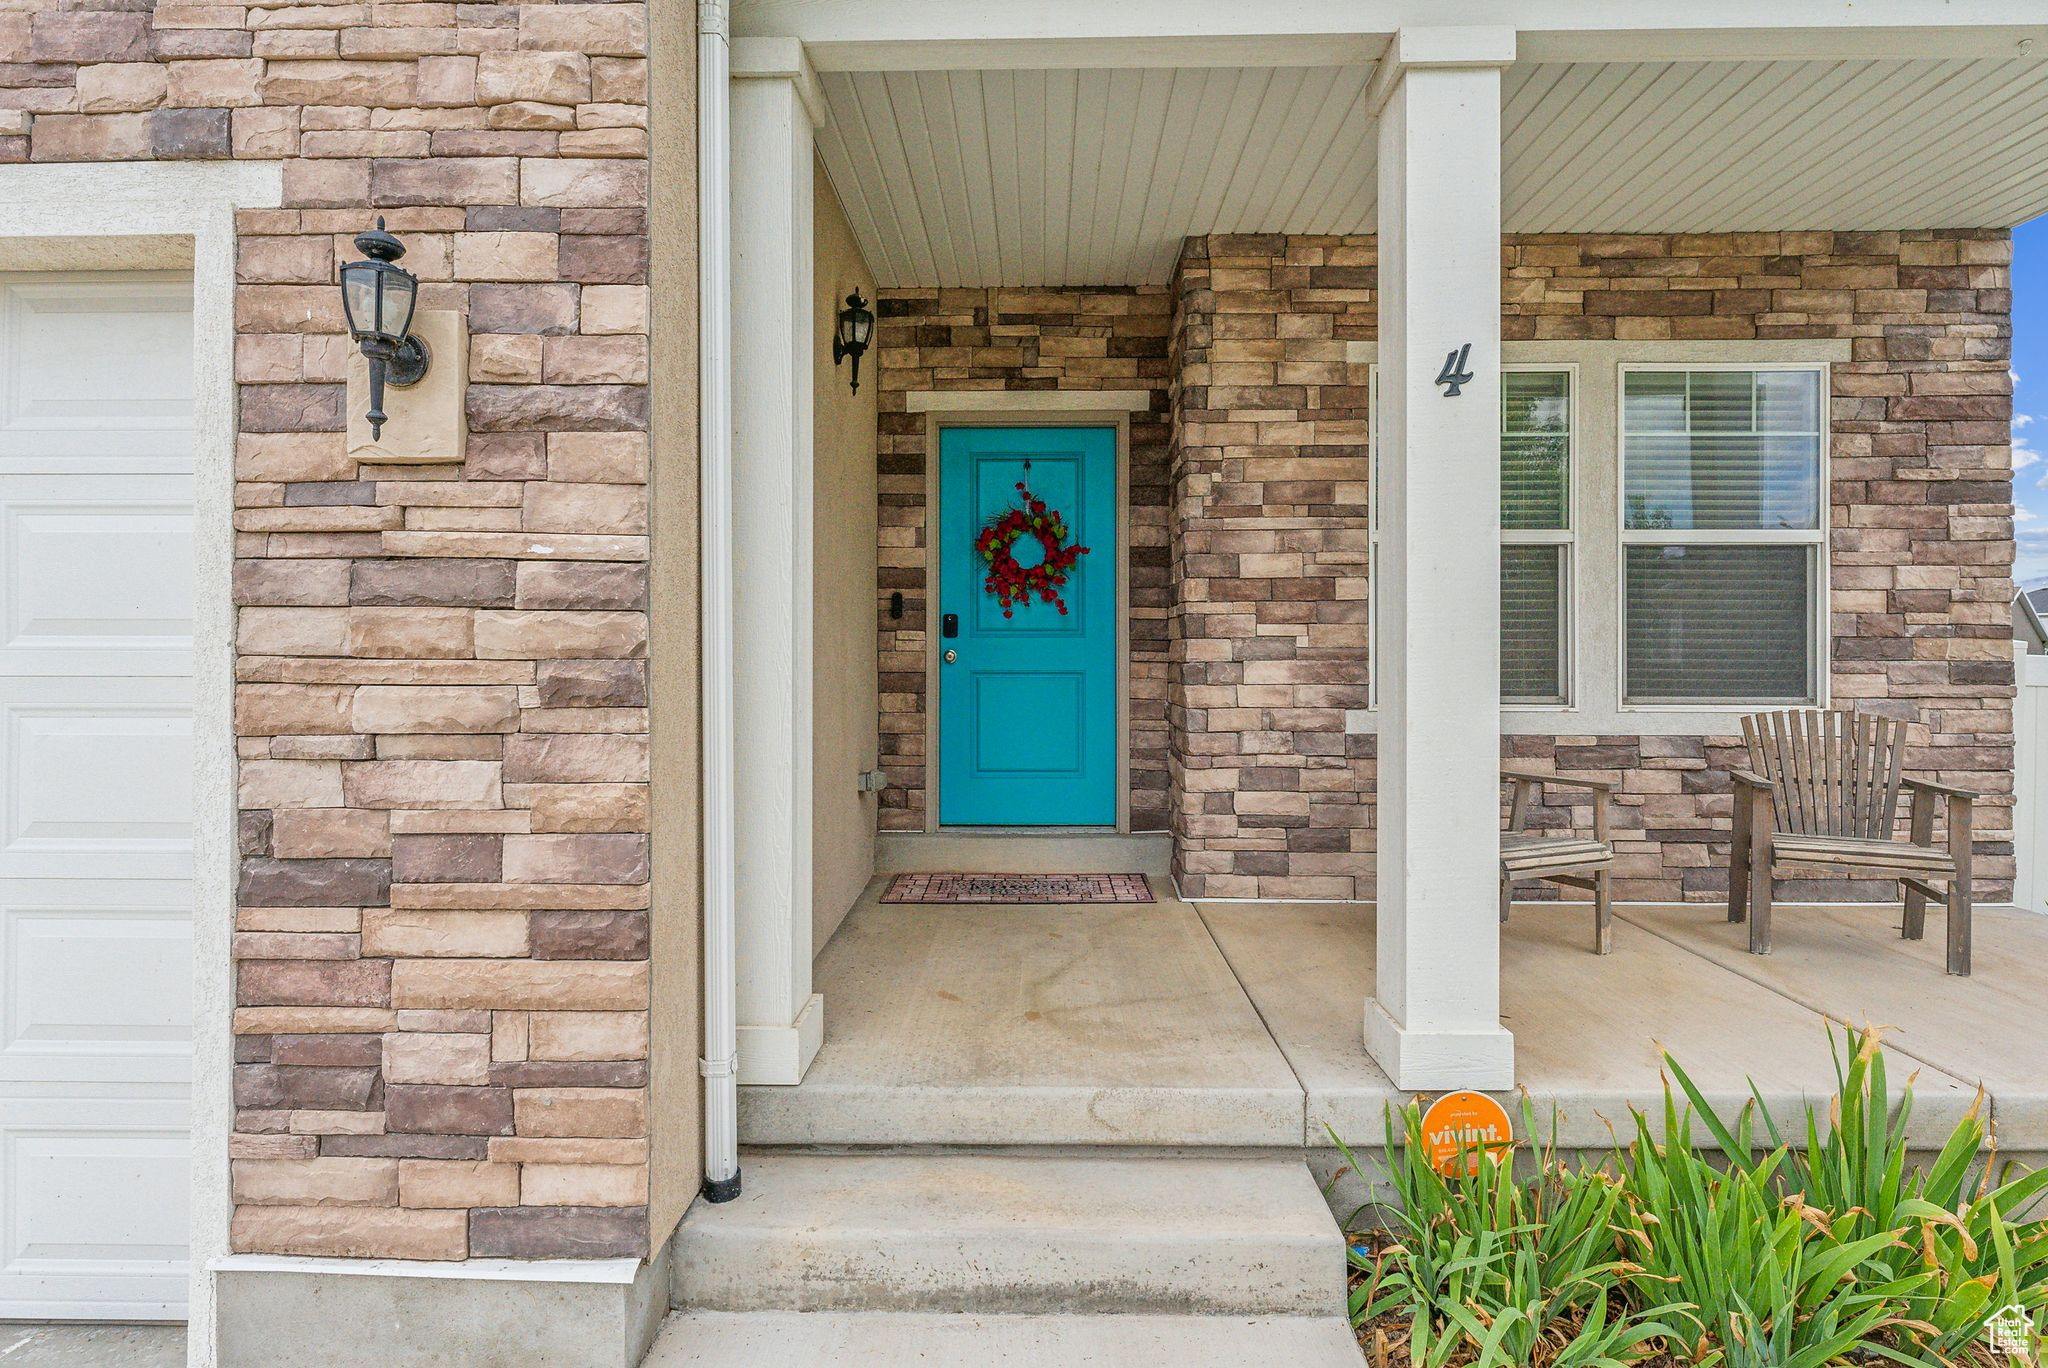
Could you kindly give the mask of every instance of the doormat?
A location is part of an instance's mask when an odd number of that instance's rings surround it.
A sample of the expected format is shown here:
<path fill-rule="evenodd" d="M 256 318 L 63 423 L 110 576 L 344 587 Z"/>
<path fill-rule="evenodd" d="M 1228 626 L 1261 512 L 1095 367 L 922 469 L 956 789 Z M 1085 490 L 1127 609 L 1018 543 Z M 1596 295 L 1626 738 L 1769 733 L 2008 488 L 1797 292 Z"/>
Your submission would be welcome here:
<path fill-rule="evenodd" d="M 1080 874 L 910 873 L 896 876 L 880 901 L 885 904 L 1141 904 L 1155 901 L 1145 874 Z"/>

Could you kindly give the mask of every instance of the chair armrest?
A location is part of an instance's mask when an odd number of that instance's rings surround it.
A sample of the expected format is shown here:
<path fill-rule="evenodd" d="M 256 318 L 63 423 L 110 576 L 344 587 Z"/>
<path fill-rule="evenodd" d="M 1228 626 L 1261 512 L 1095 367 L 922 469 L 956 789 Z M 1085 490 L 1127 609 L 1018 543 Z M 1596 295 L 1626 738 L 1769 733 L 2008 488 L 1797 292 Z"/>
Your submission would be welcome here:
<path fill-rule="evenodd" d="M 1982 796 L 1977 792 L 1933 781 L 1904 777 L 1901 781 L 1902 786 L 1909 790 L 1918 790 L 1955 799 L 1974 801 Z"/>
<path fill-rule="evenodd" d="M 1555 773 L 1528 771 L 1503 767 L 1500 771 L 1502 780 L 1529 782 L 1581 789 L 1593 792 L 1611 792 L 1616 786 L 1613 782 L 1579 778 Z"/>
<path fill-rule="evenodd" d="M 1731 858 L 1741 868 L 1768 870 L 1772 859 L 1771 833 L 1777 822 L 1778 793 L 1776 785 L 1753 771 L 1731 765 L 1729 771 L 1733 784 L 1733 824 Z M 1766 877 L 1761 907 L 1768 909 L 1768 881 Z"/>

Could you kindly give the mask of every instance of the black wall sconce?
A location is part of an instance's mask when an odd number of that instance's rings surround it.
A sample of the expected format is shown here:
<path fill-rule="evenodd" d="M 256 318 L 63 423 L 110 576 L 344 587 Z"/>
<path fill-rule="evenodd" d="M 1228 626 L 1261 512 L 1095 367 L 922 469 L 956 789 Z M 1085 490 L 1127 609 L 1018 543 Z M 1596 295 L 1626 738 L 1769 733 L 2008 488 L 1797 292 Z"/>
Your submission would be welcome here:
<path fill-rule="evenodd" d="M 845 306 L 838 312 L 834 335 L 833 352 L 835 366 L 841 361 L 850 357 L 852 361 L 851 390 L 857 394 L 860 357 L 869 349 L 875 317 L 857 288 L 846 297 Z"/>
<path fill-rule="evenodd" d="M 380 216 L 376 228 L 357 235 L 353 242 L 365 259 L 342 264 L 340 273 L 344 310 L 350 333 L 368 362 L 369 404 L 367 416 L 373 440 L 379 437 L 384 423 L 383 400 L 386 383 L 399 389 L 416 385 L 426 374 L 432 361 L 425 343 L 409 332 L 417 301 L 418 278 L 396 263 L 406 250 L 402 243 L 385 229 L 385 220 Z"/>

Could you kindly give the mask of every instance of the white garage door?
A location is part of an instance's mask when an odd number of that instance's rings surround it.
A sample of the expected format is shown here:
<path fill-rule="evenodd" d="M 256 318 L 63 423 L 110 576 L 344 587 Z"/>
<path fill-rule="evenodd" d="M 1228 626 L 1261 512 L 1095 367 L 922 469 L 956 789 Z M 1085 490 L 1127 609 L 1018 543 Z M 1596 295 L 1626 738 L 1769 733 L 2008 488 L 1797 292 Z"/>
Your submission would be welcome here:
<path fill-rule="evenodd" d="M 0 1317 L 178 1318 L 184 1314 L 188 1195 L 191 1008 L 192 326 L 189 282 L 159 275 L 0 276 Z"/>

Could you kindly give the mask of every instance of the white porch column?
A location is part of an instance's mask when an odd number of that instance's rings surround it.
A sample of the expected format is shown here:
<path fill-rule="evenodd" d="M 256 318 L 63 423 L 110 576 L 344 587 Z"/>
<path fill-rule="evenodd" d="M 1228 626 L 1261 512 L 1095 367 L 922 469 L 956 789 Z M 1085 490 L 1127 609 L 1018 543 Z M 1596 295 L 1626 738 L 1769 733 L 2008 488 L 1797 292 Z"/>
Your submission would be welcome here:
<path fill-rule="evenodd" d="M 797 1084 L 823 1041 L 823 1001 L 812 990 L 812 414 L 813 134 L 824 107 L 814 73 L 796 40 L 751 38 L 733 41 L 732 78 L 734 724 L 738 1073 L 741 1083 Z"/>
<path fill-rule="evenodd" d="M 1401 1089 L 1507 1089 L 1513 1084 L 1512 1038 L 1499 1022 L 1498 835 L 1500 208 L 1500 68 L 1514 59 L 1514 30 L 1476 27 L 1402 30 L 1374 75 L 1371 103 L 1378 113 L 1379 567 L 1378 893 L 1376 991 L 1365 1007 L 1365 1043 Z M 1455 354 L 1471 377 L 1453 397 L 1435 378 Z"/>

